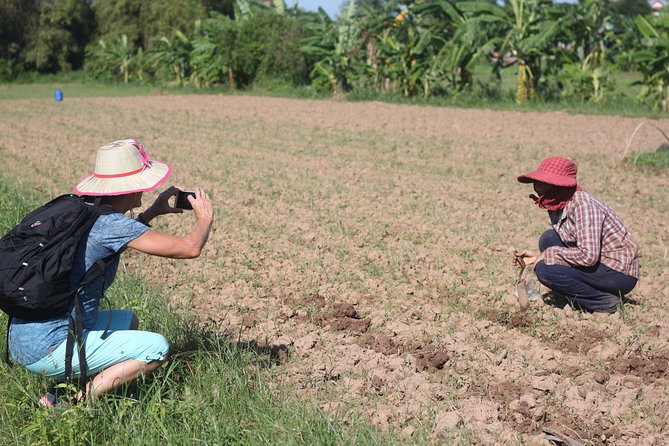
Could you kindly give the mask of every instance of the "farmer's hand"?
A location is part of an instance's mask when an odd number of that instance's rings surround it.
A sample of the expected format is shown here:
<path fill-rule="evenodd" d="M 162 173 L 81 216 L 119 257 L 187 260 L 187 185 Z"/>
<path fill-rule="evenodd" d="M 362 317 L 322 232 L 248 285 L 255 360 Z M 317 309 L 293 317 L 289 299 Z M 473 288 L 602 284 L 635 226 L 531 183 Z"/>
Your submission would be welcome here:
<path fill-rule="evenodd" d="M 145 221 L 148 221 L 156 216 L 173 213 L 183 213 L 183 210 L 172 207 L 169 203 L 170 198 L 176 196 L 180 189 L 174 186 L 172 186 L 160 193 L 154 202 L 143 214 Z"/>
<path fill-rule="evenodd" d="M 523 251 L 518 251 L 514 253 L 517 257 L 522 258 L 526 265 L 530 266 L 531 265 L 536 265 L 539 261 L 543 260 L 544 256 L 542 252 L 538 254 L 536 252 L 528 250 Z"/>

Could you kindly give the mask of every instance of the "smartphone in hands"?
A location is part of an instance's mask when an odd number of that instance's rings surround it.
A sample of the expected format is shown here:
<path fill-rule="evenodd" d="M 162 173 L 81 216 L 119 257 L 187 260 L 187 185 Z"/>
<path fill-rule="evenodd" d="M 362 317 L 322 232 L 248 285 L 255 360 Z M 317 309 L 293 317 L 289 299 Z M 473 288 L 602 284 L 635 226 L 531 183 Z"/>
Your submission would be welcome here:
<path fill-rule="evenodd" d="M 178 209 L 187 210 L 193 210 L 191 203 L 187 200 L 189 195 L 195 197 L 195 192 L 191 191 L 178 191 L 175 200 L 174 208 Z"/>

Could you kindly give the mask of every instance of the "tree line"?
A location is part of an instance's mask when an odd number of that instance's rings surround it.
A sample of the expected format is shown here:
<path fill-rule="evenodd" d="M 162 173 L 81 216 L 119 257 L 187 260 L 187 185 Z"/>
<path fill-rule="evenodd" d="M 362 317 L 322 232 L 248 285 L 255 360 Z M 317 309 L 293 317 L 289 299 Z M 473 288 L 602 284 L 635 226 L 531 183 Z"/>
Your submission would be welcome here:
<path fill-rule="evenodd" d="M 293 86 L 305 85 L 338 94 L 357 90 L 407 96 L 503 95 L 499 84 L 503 70 L 513 66 L 516 101 L 575 99 L 595 102 L 621 95 L 611 75 L 618 71 L 640 72 L 641 96 L 665 111 L 669 106 L 669 14 L 652 10 L 646 0 L 579 0 L 577 4 L 555 3 L 551 0 L 449 0 L 348 0 L 337 19 L 330 18 L 323 10 L 312 14 L 295 7 L 288 8 L 282 0 L 53 0 L 0 0 L 0 78 L 10 81 L 28 73 L 61 73 L 83 69 L 92 78 L 128 82 L 156 82 L 207 88 L 219 85 L 241 89 L 263 79 L 278 80 Z"/>

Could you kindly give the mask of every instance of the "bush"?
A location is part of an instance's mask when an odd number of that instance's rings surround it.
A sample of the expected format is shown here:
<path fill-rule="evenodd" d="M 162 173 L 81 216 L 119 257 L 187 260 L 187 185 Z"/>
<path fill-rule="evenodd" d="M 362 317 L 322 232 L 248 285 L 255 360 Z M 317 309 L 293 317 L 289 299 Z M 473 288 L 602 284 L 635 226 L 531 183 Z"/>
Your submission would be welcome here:
<path fill-rule="evenodd" d="M 194 36 L 190 43 L 192 47 L 189 60 L 190 72 L 185 74 L 197 85 L 210 86 L 226 82 L 231 88 L 250 86 L 259 78 L 266 80 L 275 78 L 294 85 L 306 84 L 309 80 L 306 60 L 299 50 L 300 41 L 306 31 L 302 23 L 295 18 L 268 13 L 259 13 L 248 16 L 244 19 L 234 20 L 214 12 L 211 17 L 198 25 Z"/>
<path fill-rule="evenodd" d="M 22 63 L 21 63 L 15 59 L 0 59 L 0 80 L 7 81 L 15 80 L 22 72 Z"/>
<path fill-rule="evenodd" d="M 235 53 L 237 79 L 240 85 L 247 85 L 252 83 L 258 76 L 283 78 L 296 85 L 308 82 L 308 73 L 305 59 L 299 49 L 301 40 L 305 32 L 303 25 L 295 19 L 289 17 L 267 13 L 260 13 L 238 22 L 239 26 L 236 38 Z"/>
<path fill-rule="evenodd" d="M 295 86 L 309 84 L 309 72 L 305 56 L 300 50 L 301 41 L 306 37 L 307 31 L 303 22 L 291 17 L 279 16 L 273 16 L 274 28 L 271 32 L 271 38 L 265 42 L 264 57 L 258 73 L 264 76 L 283 79 Z"/>

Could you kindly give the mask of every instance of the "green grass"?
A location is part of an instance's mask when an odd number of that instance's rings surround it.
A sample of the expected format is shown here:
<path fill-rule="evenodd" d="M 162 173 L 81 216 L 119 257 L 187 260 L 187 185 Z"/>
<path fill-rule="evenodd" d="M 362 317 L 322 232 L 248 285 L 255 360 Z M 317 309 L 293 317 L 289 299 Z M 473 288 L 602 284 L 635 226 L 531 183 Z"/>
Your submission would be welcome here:
<path fill-rule="evenodd" d="M 134 81 L 127 84 L 92 80 L 83 71 L 65 74 L 39 75 L 28 75 L 16 81 L 8 83 L 0 83 L 0 100 L 37 99 L 53 100 L 56 88 L 62 89 L 64 99 L 86 97 L 120 97 L 162 95 L 223 94 L 232 95 L 251 95 L 290 98 L 325 98 L 331 95 L 316 92 L 311 86 L 293 86 L 288 82 L 277 79 L 259 79 L 251 86 L 245 89 L 231 90 L 226 86 L 219 86 L 208 88 L 197 88 L 191 85 L 178 86 L 174 85 L 162 85 L 150 82 L 139 83 Z"/>
<path fill-rule="evenodd" d="M 299 400 L 290 388 L 279 385 L 269 386 L 276 359 L 270 350 L 251 343 L 240 342 L 199 323 L 192 315 L 179 314 L 168 307 L 169 291 L 147 283 L 140 276 L 120 271 L 108 294 L 115 308 L 131 308 L 141 320 L 141 328 L 165 334 L 171 345 L 171 357 L 153 376 L 127 386 L 114 393 L 90 399 L 82 404 L 54 410 L 38 407 L 37 400 L 49 385 L 48 381 L 28 372 L 18 364 L 10 368 L 3 362 L 0 366 L 0 445 L 156 445 L 283 444 L 287 445 L 400 444 L 398 440 L 381 434 L 360 420 L 332 421 L 309 401 Z M 34 195 L 16 190 L 0 176 L 0 230 L 3 234 L 23 216 L 42 201 Z M 5 340 L 6 318 L 4 314 L 0 319 L 0 337 Z"/>
<path fill-rule="evenodd" d="M 627 157 L 626 160 L 629 163 L 638 166 L 646 166 L 665 169 L 669 167 L 669 150 L 663 149 L 665 150 L 659 150 L 655 152 L 646 152 L 637 154 L 631 157 Z"/>
<path fill-rule="evenodd" d="M 634 97 L 640 92 L 641 87 L 633 84 L 642 79 L 641 73 L 634 71 L 628 71 L 612 70 L 608 77 L 613 82 L 615 90 L 625 96 Z M 500 75 L 501 90 L 505 91 L 514 92 L 516 87 L 517 78 L 516 80 L 517 67 L 515 64 L 501 70 Z M 474 68 L 473 72 L 474 78 L 482 82 L 488 82 L 493 78 L 491 65 L 484 63 L 479 63 Z"/>
<path fill-rule="evenodd" d="M 529 111 L 560 111 L 571 113 L 594 115 L 611 115 L 657 117 L 664 117 L 667 115 L 653 109 L 650 103 L 635 99 L 641 88 L 632 84 L 642 78 L 637 72 L 614 72 L 610 76 L 616 87 L 616 95 L 606 97 L 601 101 L 596 103 L 585 100 L 572 99 L 546 100 L 539 99 L 519 105 L 515 101 L 516 65 L 501 70 L 501 77 L 497 85 L 492 75 L 490 64 L 478 64 L 474 69 L 475 84 L 487 85 L 486 89 L 476 86 L 470 91 L 449 97 L 442 96 L 426 98 L 418 97 L 408 98 L 398 94 L 382 94 L 374 91 L 356 90 L 347 95 L 347 100 L 358 101 L 379 101 L 403 104 L 472 108 L 486 108 L 496 110 Z"/>
<path fill-rule="evenodd" d="M 542 112 L 559 111 L 572 114 L 603 115 L 661 118 L 666 117 L 665 113 L 652 109 L 651 105 L 628 97 L 612 98 L 607 98 L 597 103 L 577 100 L 544 101 L 539 99 L 519 105 L 515 101 L 510 92 L 502 93 L 491 96 L 482 93 L 464 94 L 460 96 L 423 98 L 419 97 L 406 97 L 395 94 L 381 94 L 377 92 L 366 90 L 357 90 L 346 95 L 346 99 L 352 101 L 378 101 L 409 105 L 469 108 L 482 108 L 494 110 L 530 112 Z"/>
<path fill-rule="evenodd" d="M 67 81 L 47 80 L 43 82 L 0 84 L 0 100 L 33 99 L 49 99 L 53 100 L 55 88 L 59 88 L 63 91 L 64 101 L 70 98 L 87 97 L 121 97 L 136 96 L 156 94 L 165 94 L 168 92 L 149 85 L 131 84 L 126 85 L 100 82 L 80 81 Z"/>
<path fill-rule="evenodd" d="M 261 83 L 248 89 L 231 91 L 226 87 L 218 87 L 206 89 L 199 89 L 192 86 L 162 86 L 136 83 L 122 84 L 108 82 L 81 80 L 63 80 L 47 78 L 43 80 L 29 83 L 20 83 L 0 84 L 0 100 L 40 99 L 53 100 L 55 91 L 58 87 L 63 93 L 63 99 L 89 97 L 120 97 L 141 96 L 211 94 L 246 95 L 266 96 L 286 98 L 325 98 L 330 96 L 318 93 L 309 87 L 291 87 L 284 84 Z"/>
<path fill-rule="evenodd" d="M 380 101 L 392 103 L 469 108 L 486 108 L 498 110 L 531 111 L 560 111 L 583 114 L 662 117 L 667 115 L 654 109 L 650 103 L 636 99 L 639 88 L 631 84 L 640 78 L 637 73 L 617 72 L 610 74 L 615 83 L 617 95 L 608 97 L 597 103 L 582 100 L 566 99 L 553 101 L 537 100 L 520 105 L 515 103 L 515 66 L 502 70 L 500 83 L 496 87 L 491 83 L 490 66 L 482 64 L 475 68 L 474 75 L 477 81 L 489 86 L 484 89 L 476 86 L 472 91 L 449 97 L 440 96 L 427 98 L 416 97 L 408 98 L 398 94 L 384 94 L 374 91 L 359 89 L 346 95 L 346 100 L 357 101 Z M 329 94 L 316 91 L 310 86 L 295 87 L 283 81 L 272 79 L 262 79 L 245 89 L 232 91 L 224 86 L 205 89 L 200 89 L 187 85 L 182 87 L 140 83 L 122 84 L 88 80 L 84 72 L 76 73 L 28 77 L 19 82 L 0 84 L 0 100 L 33 99 L 53 100 L 55 88 L 63 90 L 64 99 L 82 97 L 117 97 L 182 94 L 204 94 L 253 95 L 287 98 L 311 98 L 316 99 L 331 98 Z"/>

